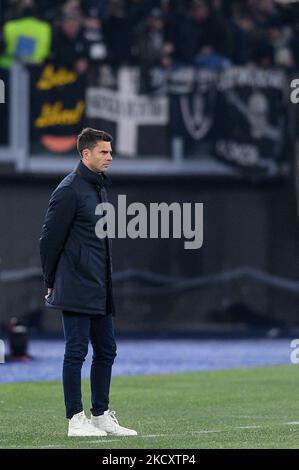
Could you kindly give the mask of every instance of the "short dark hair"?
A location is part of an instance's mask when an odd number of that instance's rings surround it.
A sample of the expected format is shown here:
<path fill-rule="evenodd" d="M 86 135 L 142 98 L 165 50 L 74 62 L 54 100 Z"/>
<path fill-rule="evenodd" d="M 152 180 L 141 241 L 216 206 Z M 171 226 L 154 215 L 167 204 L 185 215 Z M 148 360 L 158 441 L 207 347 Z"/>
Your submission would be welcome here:
<path fill-rule="evenodd" d="M 113 140 L 112 136 L 108 133 L 104 131 L 91 128 L 84 128 L 78 136 L 77 139 L 77 150 L 82 158 L 82 154 L 83 150 L 87 148 L 87 149 L 92 150 L 96 145 L 98 141 L 112 142 Z"/>

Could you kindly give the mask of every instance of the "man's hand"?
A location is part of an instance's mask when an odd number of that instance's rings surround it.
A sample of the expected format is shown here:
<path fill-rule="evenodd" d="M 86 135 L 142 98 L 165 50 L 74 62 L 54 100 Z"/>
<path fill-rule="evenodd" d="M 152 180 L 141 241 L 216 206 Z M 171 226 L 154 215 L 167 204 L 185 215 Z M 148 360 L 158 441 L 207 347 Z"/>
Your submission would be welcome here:
<path fill-rule="evenodd" d="M 45 299 L 47 299 L 51 294 L 53 290 L 53 288 L 48 288 L 48 292 L 46 296 L 45 294 Z"/>

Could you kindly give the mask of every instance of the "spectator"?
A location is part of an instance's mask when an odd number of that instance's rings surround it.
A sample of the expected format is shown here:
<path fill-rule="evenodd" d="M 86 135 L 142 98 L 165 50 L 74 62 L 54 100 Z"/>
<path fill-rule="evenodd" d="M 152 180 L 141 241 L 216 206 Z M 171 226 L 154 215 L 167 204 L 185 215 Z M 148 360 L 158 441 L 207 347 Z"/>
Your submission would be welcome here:
<path fill-rule="evenodd" d="M 221 68 L 227 64 L 232 52 L 232 37 L 224 18 L 219 11 L 217 13 L 212 11 L 207 0 L 198 0 L 193 3 L 191 10 L 191 16 L 193 20 L 193 27 L 196 32 L 196 53 L 195 62 L 199 65 L 216 68 Z"/>
<path fill-rule="evenodd" d="M 88 45 L 84 37 L 83 26 L 83 20 L 79 11 L 64 11 L 59 25 L 55 28 L 53 36 L 52 59 L 57 63 L 59 63 L 75 69 L 80 75 L 86 72 L 88 64 Z"/>
<path fill-rule="evenodd" d="M 18 16 L 4 23 L 3 30 L 4 53 L 0 58 L 0 67 L 10 68 L 15 59 L 28 64 L 40 64 L 49 56 L 51 44 L 51 27 L 47 22 L 43 21 L 38 18 L 37 8 L 33 0 L 25 0 L 19 4 L 18 12 Z"/>
<path fill-rule="evenodd" d="M 164 29 L 164 22 L 161 9 L 155 8 L 150 13 L 146 20 L 140 26 L 137 31 L 136 38 L 136 56 L 141 67 L 146 68 L 161 65 L 161 61 L 163 56 L 163 49 L 165 40 Z"/>
<path fill-rule="evenodd" d="M 107 19 L 104 21 L 103 26 L 104 35 L 107 46 L 108 55 L 107 56 L 111 65 L 116 66 L 131 63 L 132 59 L 133 35 L 130 20 L 126 14 L 126 11 L 124 1 L 120 0 L 110 0 Z"/>
<path fill-rule="evenodd" d="M 273 2 L 272 0 L 248 0 L 248 6 L 252 16 L 255 26 L 255 30 L 261 30 L 269 24 L 269 22 L 273 17 L 275 13 Z"/>
<path fill-rule="evenodd" d="M 258 67 L 267 68 L 275 66 L 276 58 L 276 53 L 273 38 L 276 37 L 277 29 L 279 22 L 276 9 L 272 0 L 248 0 L 248 4 L 254 26 L 251 33 L 252 49 L 252 60 Z M 278 29 L 279 29 L 278 33 L 282 32 L 279 25 Z"/>
<path fill-rule="evenodd" d="M 278 67 L 282 67 L 286 69 L 290 69 L 294 67 L 294 62 L 289 44 L 291 32 L 288 28 L 284 28 L 281 19 L 278 17 L 274 17 L 269 23 L 268 27 L 266 30 L 266 35 L 268 42 L 272 45 L 273 49 L 273 55 L 274 65 Z"/>
<path fill-rule="evenodd" d="M 246 65 L 250 61 L 251 53 L 251 36 L 254 25 L 249 11 L 244 5 L 239 2 L 235 2 L 232 6 L 231 14 L 230 27 L 232 35 L 232 60 L 234 64 L 239 65 Z"/>
<path fill-rule="evenodd" d="M 190 65 L 194 63 L 196 50 L 196 35 L 193 27 L 192 20 L 185 10 L 182 9 L 178 7 L 168 15 L 165 26 L 165 32 L 166 42 L 171 52 L 171 57 L 174 65 Z"/>
<path fill-rule="evenodd" d="M 104 33 L 102 24 L 102 20 L 99 13 L 98 9 L 93 9 L 88 11 L 88 16 L 85 17 L 84 22 L 84 36 L 86 41 L 88 45 L 89 51 L 88 55 L 90 60 L 98 62 L 104 62 L 107 58 L 107 49 L 106 44 L 104 38 Z"/>
<path fill-rule="evenodd" d="M 160 67 L 169 68 L 171 64 L 170 54 L 172 50 L 165 42 L 165 27 L 163 15 L 161 10 L 155 7 L 150 13 L 148 17 L 140 26 L 137 30 L 135 54 L 136 56 L 137 62 L 140 66 L 141 82 L 140 92 L 146 92 L 150 90 L 153 82 L 153 74 L 155 71 L 155 78 L 158 72 L 160 77 L 163 72 Z M 153 70 L 159 66 L 160 70 L 161 71 Z"/>
<path fill-rule="evenodd" d="M 232 52 L 232 35 L 224 19 L 219 12 L 213 12 L 207 0 L 196 0 L 193 1 L 187 14 L 178 14 L 175 18 L 171 19 L 167 29 L 169 33 L 168 38 L 169 42 L 172 43 L 174 52 L 173 57 L 176 62 L 195 64 L 202 66 L 217 68 L 221 68 L 230 62 L 228 60 Z"/>

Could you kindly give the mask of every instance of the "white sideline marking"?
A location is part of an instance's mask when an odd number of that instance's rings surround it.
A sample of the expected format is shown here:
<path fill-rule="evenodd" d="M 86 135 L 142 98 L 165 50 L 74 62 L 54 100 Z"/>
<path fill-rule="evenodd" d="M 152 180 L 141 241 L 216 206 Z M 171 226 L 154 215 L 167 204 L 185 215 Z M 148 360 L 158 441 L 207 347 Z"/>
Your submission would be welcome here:
<path fill-rule="evenodd" d="M 265 427 L 266 426 L 256 425 L 245 425 L 243 426 L 235 426 L 234 429 L 252 429 Z"/>
<path fill-rule="evenodd" d="M 214 433 L 219 433 L 224 431 L 220 430 L 202 430 L 200 431 L 194 431 L 190 433 L 195 434 L 199 434 Z"/>
<path fill-rule="evenodd" d="M 281 424 L 290 425 L 299 425 L 299 421 L 294 421 L 292 422 L 287 422 Z"/>
<path fill-rule="evenodd" d="M 261 417 L 260 416 L 246 415 L 234 415 L 235 417 L 240 418 L 244 418 L 248 419 L 246 418 L 255 419 L 261 419 Z"/>
<path fill-rule="evenodd" d="M 134 436 L 137 437 L 143 438 L 160 437 L 169 437 L 173 436 L 178 437 L 184 437 L 187 435 L 199 434 L 204 433 L 214 433 L 223 432 L 220 430 L 201 430 L 199 431 L 192 431 L 188 433 L 172 434 L 165 433 L 161 434 L 157 434 L 141 435 Z"/>
<path fill-rule="evenodd" d="M 69 442 L 74 442 L 78 444 L 105 444 L 105 443 L 118 441 L 121 439 L 100 440 L 96 440 L 92 441 L 88 440 L 82 441 L 78 441 L 74 439 Z M 55 444 L 50 445 L 46 445 L 40 446 L 37 448 L 54 448 L 65 447 L 68 445 L 66 444 Z M 30 446 L 25 446 L 28 447 Z"/>
<path fill-rule="evenodd" d="M 114 442 L 122 440 L 120 439 L 108 439 L 110 440 L 106 439 L 108 440 L 98 440 L 88 441 L 90 440 L 82 441 L 77 441 L 78 444 L 104 444 L 108 442 Z"/>

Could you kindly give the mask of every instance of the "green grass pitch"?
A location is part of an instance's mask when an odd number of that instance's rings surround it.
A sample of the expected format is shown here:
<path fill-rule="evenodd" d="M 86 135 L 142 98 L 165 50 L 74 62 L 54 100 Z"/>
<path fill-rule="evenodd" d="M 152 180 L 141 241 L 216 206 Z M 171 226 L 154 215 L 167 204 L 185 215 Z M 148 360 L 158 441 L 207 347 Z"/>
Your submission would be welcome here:
<path fill-rule="evenodd" d="M 120 424 L 136 429 L 140 435 L 136 437 L 70 438 L 66 437 L 67 423 L 64 414 L 62 387 L 60 382 L 32 382 L 0 385 L 0 448 L 66 448 L 143 449 L 234 448 L 299 448 L 299 366 L 282 366 L 215 371 L 139 376 L 113 377 L 111 386 L 110 409 L 116 409 Z M 83 390 L 85 410 L 89 415 L 89 388 L 88 381 L 83 381 Z"/>

